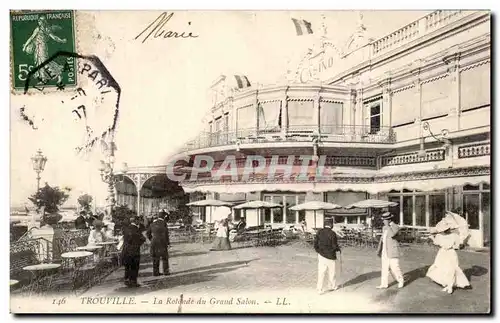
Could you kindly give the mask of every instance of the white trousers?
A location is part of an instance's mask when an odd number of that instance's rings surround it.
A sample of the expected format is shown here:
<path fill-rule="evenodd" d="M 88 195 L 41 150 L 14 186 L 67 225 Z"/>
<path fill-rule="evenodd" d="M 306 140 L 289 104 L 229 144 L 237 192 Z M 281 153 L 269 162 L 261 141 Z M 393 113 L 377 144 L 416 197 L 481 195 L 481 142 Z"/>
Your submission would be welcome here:
<path fill-rule="evenodd" d="M 381 286 L 383 286 L 387 287 L 388 285 L 388 281 L 390 270 L 393 274 L 395 278 L 399 283 L 404 282 L 404 280 L 402 272 L 400 268 L 399 262 L 399 258 L 387 258 L 387 256 L 383 255 L 382 254 L 381 282 Z"/>
<path fill-rule="evenodd" d="M 336 288 L 336 261 L 331 259 L 326 258 L 318 254 L 318 272 L 317 291 L 323 291 L 324 282 L 326 276 L 327 278 L 328 286 L 326 290 L 330 290 Z"/>

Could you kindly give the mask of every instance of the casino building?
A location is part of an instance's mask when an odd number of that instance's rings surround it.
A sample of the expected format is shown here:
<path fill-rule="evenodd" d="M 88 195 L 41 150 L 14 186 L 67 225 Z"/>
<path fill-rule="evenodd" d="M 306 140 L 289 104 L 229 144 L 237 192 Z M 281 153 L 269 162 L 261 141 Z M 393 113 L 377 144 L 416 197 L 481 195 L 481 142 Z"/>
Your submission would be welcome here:
<path fill-rule="evenodd" d="M 344 206 L 367 198 L 388 199 L 399 204 L 390 210 L 396 215 L 395 222 L 408 227 L 423 228 L 435 225 L 447 209 L 461 207 L 473 233 L 468 244 L 477 247 L 488 246 L 490 239 L 490 13 L 483 11 L 439 11 L 431 13 L 379 39 L 367 41 L 358 30 L 345 48 L 338 48 L 329 40 L 325 30 L 312 50 L 305 55 L 295 74 L 288 75 L 287 80 L 273 85 L 244 87 L 231 76 L 220 76 L 211 87 L 214 95 L 213 105 L 209 107 L 206 129 L 182 148 L 171 160 L 189 160 L 176 168 L 176 174 L 188 173 L 186 178 L 178 183 L 192 201 L 207 198 L 238 202 L 260 200 L 280 203 L 284 207 L 262 212 L 258 222 L 256 210 L 233 211 L 235 219 L 245 213 L 248 225 L 267 223 L 273 226 L 290 226 L 304 219 L 310 224 L 310 211 L 290 211 L 291 206 L 312 200 L 333 202 Z M 188 172 L 195 158 L 201 155 L 213 157 L 216 170 L 229 154 L 235 156 L 238 168 L 244 168 L 246 157 L 254 155 L 265 156 L 268 167 L 272 156 L 280 156 L 277 164 L 285 164 L 288 156 L 296 156 L 295 166 L 301 164 L 299 156 L 323 157 L 323 176 L 319 177 L 313 161 L 308 179 L 298 179 L 295 167 L 290 178 L 275 176 L 269 179 L 264 172 L 254 173 L 248 178 L 227 176 L 215 182 L 208 172 L 192 178 Z M 155 176 L 165 176 L 165 168 L 161 166 L 130 169 L 129 177 L 138 176 L 139 182 L 130 181 L 132 197 L 136 193 L 134 202 L 140 209 L 141 184 Z M 354 225 L 366 220 L 367 211 L 340 209 L 327 214 L 335 216 L 336 222 Z M 209 221 L 202 210 L 199 217 Z M 315 226 L 322 226 L 322 215 Z"/>

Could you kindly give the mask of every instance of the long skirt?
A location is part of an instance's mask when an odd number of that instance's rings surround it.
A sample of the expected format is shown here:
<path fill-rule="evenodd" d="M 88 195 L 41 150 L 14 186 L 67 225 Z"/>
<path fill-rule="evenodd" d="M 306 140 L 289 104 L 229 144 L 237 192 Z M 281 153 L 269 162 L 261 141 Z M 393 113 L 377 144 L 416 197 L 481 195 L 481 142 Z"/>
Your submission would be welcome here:
<path fill-rule="evenodd" d="M 212 247 L 210 250 L 214 251 L 223 250 L 230 250 L 231 248 L 230 241 L 229 243 L 229 238 L 220 237 L 216 237 L 212 245 Z"/>
<path fill-rule="evenodd" d="M 455 286 L 460 288 L 464 288 L 470 286 L 470 284 L 467 278 L 459 266 L 458 257 L 456 251 L 453 249 L 445 249 L 441 248 L 438 252 L 434 262 L 429 269 L 426 275 L 428 277 L 435 282 L 443 286 L 443 287 L 450 286 Z"/>

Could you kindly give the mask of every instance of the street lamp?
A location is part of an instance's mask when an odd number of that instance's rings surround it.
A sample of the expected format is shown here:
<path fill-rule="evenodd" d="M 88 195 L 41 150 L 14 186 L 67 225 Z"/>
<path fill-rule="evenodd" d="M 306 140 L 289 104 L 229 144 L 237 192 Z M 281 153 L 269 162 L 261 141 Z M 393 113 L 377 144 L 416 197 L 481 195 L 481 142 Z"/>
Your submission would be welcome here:
<path fill-rule="evenodd" d="M 451 145 L 451 141 L 447 138 L 449 133 L 448 129 L 442 129 L 440 134 L 439 135 L 435 135 L 430 128 L 430 126 L 429 122 L 424 122 L 422 125 L 422 129 L 429 132 L 430 136 L 436 140 L 437 141 L 443 144 L 446 152 L 448 151 L 448 149 Z M 422 135 L 420 145 L 420 149 L 418 153 L 418 157 L 422 158 L 426 157 L 426 152 L 424 148 L 424 141 L 425 137 L 423 136 Z"/>
<path fill-rule="evenodd" d="M 115 158 L 114 153 L 116 149 L 116 146 L 112 138 L 109 143 L 110 144 L 102 143 L 104 153 L 106 157 L 106 160 L 101 160 L 99 169 L 100 173 L 101 179 L 104 183 L 108 184 L 108 197 L 106 198 L 107 202 L 107 213 L 106 220 L 111 220 L 111 215 L 116 203 L 115 194 L 115 187 L 116 183 L 123 181 L 123 175 L 117 176 L 114 173 L 114 166 Z M 123 163 L 122 172 L 124 174 L 128 171 L 128 167 L 126 163 Z"/>
<path fill-rule="evenodd" d="M 41 149 L 38 149 L 37 153 L 35 156 L 31 157 L 32 165 L 33 163 L 33 168 L 37 175 L 36 179 L 37 181 L 37 193 L 40 188 L 40 182 L 41 176 L 40 178 L 40 173 L 44 171 L 45 166 L 48 159 L 42 153 Z"/>

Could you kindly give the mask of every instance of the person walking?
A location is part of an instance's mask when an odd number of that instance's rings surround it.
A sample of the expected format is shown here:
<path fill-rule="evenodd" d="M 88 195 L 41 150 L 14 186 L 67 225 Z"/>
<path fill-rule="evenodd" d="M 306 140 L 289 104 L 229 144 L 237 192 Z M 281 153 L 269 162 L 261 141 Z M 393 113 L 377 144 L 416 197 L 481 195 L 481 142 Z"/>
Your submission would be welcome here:
<path fill-rule="evenodd" d="M 318 231 L 314 240 L 314 248 L 318 255 L 318 271 L 317 290 L 319 294 L 329 291 L 334 291 L 338 289 L 336 282 L 336 252 L 342 252 L 338 244 L 336 233 L 332 230 L 333 224 L 333 219 L 329 218 L 325 218 L 324 227 Z M 328 289 L 323 289 L 325 277 L 328 277 Z"/>
<path fill-rule="evenodd" d="M 147 236 L 151 243 L 150 250 L 153 261 L 153 276 L 160 276 L 160 261 L 162 259 L 163 275 L 170 275 L 169 267 L 168 250 L 168 246 L 170 245 L 168 227 L 164 220 L 164 214 L 160 213 L 161 214 L 153 216 L 153 221 L 149 227 L 147 231 Z"/>
<path fill-rule="evenodd" d="M 125 273 L 124 282 L 127 287 L 138 287 L 141 286 L 137 283 L 137 279 L 139 271 L 140 261 L 140 249 L 142 245 L 146 240 L 141 231 L 139 227 L 139 219 L 135 217 L 130 219 L 130 224 L 124 228 L 123 237 L 122 258 L 122 262 L 125 268 Z"/>
<path fill-rule="evenodd" d="M 377 254 L 381 259 L 381 284 L 376 288 L 381 289 L 388 288 L 389 271 L 392 271 L 398 283 L 398 288 L 402 288 L 404 285 L 404 278 L 400 268 L 399 261 L 400 254 L 399 247 L 399 242 L 396 240 L 399 229 L 398 225 L 391 220 L 393 216 L 389 211 L 382 214 L 382 218 L 384 225 L 381 238 L 378 245 Z"/>
<path fill-rule="evenodd" d="M 431 236 L 429 237 L 435 245 L 439 246 L 440 248 L 433 263 L 428 270 L 426 276 L 443 287 L 442 291 L 452 294 L 454 287 L 465 288 L 470 287 L 470 283 L 465 275 L 459 266 L 459 262 L 457 252 L 464 240 L 468 235 L 468 227 L 465 231 L 465 234 L 460 235 L 459 223 L 454 220 L 460 217 L 464 223 L 465 219 L 461 218 L 458 214 L 448 211 L 446 217 L 430 230 Z"/>
<path fill-rule="evenodd" d="M 223 219 L 218 223 L 216 237 L 210 250 L 213 251 L 217 251 L 230 250 L 231 248 L 230 242 L 229 239 L 229 232 L 228 219 L 226 218 L 224 219 Z"/>

